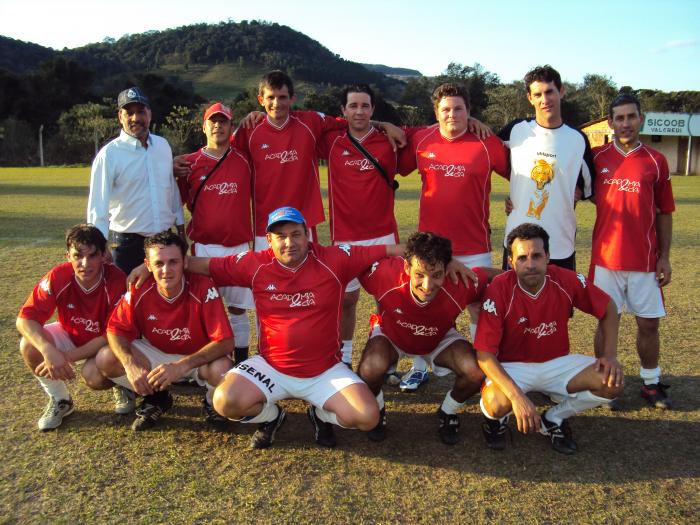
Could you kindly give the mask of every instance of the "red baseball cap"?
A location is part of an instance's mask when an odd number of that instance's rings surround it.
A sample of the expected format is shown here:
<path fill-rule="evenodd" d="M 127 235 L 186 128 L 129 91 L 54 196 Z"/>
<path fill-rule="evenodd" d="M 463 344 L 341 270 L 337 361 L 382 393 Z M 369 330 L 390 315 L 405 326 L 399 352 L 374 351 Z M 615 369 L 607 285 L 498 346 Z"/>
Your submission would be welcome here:
<path fill-rule="evenodd" d="M 221 103 L 215 103 L 206 110 L 204 114 L 204 120 L 205 122 L 210 119 L 213 115 L 217 114 L 221 114 L 225 116 L 228 120 L 232 120 L 232 113 L 231 109 L 227 106 Z"/>

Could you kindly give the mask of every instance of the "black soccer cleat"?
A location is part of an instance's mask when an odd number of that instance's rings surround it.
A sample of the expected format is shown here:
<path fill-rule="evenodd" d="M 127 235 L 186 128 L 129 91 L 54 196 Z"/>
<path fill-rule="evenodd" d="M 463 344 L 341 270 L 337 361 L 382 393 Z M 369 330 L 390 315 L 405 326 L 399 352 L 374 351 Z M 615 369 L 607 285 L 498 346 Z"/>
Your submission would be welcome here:
<path fill-rule="evenodd" d="M 270 447 L 273 443 L 277 432 L 284 422 L 286 418 L 286 411 L 278 406 L 278 414 L 276 418 L 271 421 L 259 424 L 258 428 L 251 439 L 250 448 L 257 449 L 265 449 Z"/>
<path fill-rule="evenodd" d="M 208 426 L 217 431 L 222 432 L 228 430 L 229 420 L 218 413 L 214 408 L 207 400 L 205 395 L 203 402 L 203 411 L 205 416 L 205 420 Z"/>
<path fill-rule="evenodd" d="M 332 423 L 324 422 L 318 418 L 315 411 L 315 407 L 312 405 L 307 409 L 307 414 L 314 428 L 314 437 L 317 444 L 324 447 L 331 448 L 336 447 L 336 439 Z"/>
<path fill-rule="evenodd" d="M 169 391 L 165 390 L 144 397 L 141 404 L 135 411 L 136 418 L 134 420 L 131 427 L 133 431 L 142 431 L 152 428 L 160 419 L 164 413 L 172 407 L 173 403 L 173 398 Z"/>
<path fill-rule="evenodd" d="M 459 418 L 457 414 L 447 414 L 440 408 L 437 413 L 439 420 L 438 434 L 442 442 L 447 445 L 455 445 L 459 439 L 458 433 L 460 424 Z"/>
<path fill-rule="evenodd" d="M 571 455 L 575 453 L 577 449 L 577 445 L 572 437 L 572 433 L 567 421 L 563 420 L 562 424 L 558 425 L 550 421 L 542 413 L 541 420 L 541 424 L 540 433 L 548 437 L 549 437 L 553 449 L 561 454 Z"/>
<path fill-rule="evenodd" d="M 482 423 L 482 432 L 488 447 L 493 450 L 504 450 L 506 447 L 506 441 L 505 437 L 507 430 L 509 433 L 508 421 L 507 417 L 502 421 L 491 419 L 485 417 Z"/>
<path fill-rule="evenodd" d="M 380 416 L 379 421 L 374 428 L 367 432 L 367 436 L 371 441 L 378 442 L 385 440 L 386 436 L 386 428 L 387 422 L 386 418 L 385 407 L 380 408 Z"/>
<path fill-rule="evenodd" d="M 640 392 L 642 397 L 652 406 L 663 409 L 671 409 L 672 405 L 670 397 L 667 395 L 666 391 L 670 386 L 659 382 L 655 384 L 643 385 Z"/>

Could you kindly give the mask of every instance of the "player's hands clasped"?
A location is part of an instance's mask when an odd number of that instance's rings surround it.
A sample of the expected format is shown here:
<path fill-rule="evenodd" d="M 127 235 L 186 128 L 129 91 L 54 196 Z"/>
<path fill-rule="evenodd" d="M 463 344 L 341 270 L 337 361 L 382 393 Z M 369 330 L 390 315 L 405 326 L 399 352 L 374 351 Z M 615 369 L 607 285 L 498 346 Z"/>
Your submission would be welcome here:
<path fill-rule="evenodd" d="M 180 363 L 175 362 L 161 364 L 149 372 L 148 377 L 148 381 L 152 388 L 156 391 L 164 390 L 172 383 L 182 378 L 187 373 L 189 369 Z"/>

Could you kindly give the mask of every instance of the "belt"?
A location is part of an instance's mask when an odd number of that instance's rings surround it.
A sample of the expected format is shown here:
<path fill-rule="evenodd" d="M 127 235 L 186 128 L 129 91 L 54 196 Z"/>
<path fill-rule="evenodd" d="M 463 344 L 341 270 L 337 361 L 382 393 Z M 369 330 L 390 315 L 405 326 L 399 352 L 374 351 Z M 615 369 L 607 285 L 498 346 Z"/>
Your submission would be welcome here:
<path fill-rule="evenodd" d="M 133 233 L 120 232 L 110 231 L 110 237 L 113 243 L 124 243 L 133 242 L 145 239 L 145 236 L 139 234 Z"/>

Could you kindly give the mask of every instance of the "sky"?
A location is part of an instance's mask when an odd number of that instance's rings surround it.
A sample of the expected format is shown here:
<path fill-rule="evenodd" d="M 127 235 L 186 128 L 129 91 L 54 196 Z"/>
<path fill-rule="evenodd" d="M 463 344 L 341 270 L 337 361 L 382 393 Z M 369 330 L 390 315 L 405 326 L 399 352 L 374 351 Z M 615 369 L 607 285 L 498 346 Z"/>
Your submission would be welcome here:
<path fill-rule="evenodd" d="M 412 0 L 293 1 L 207 0 L 203 2 L 179 2 L 172 0 L 71 1 L 43 0 L 0 0 L 0 35 L 59 49 L 79 47 L 86 44 L 151 30 L 160 30 L 198 23 L 217 23 L 222 21 L 263 20 L 286 25 L 311 37 L 333 52 L 348 60 L 416 69 L 425 75 L 439 75 L 451 61 L 469 65 L 479 63 L 506 83 L 521 78 L 532 66 L 549 63 L 558 69 L 565 81 L 580 83 L 587 72 L 609 76 L 617 85 L 668 91 L 700 90 L 700 0 L 619 0 L 615 2 L 600 0 L 582 0 L 525 2 L 512 0 L 481 1 L 463 0 L 416 1 Z"/>

